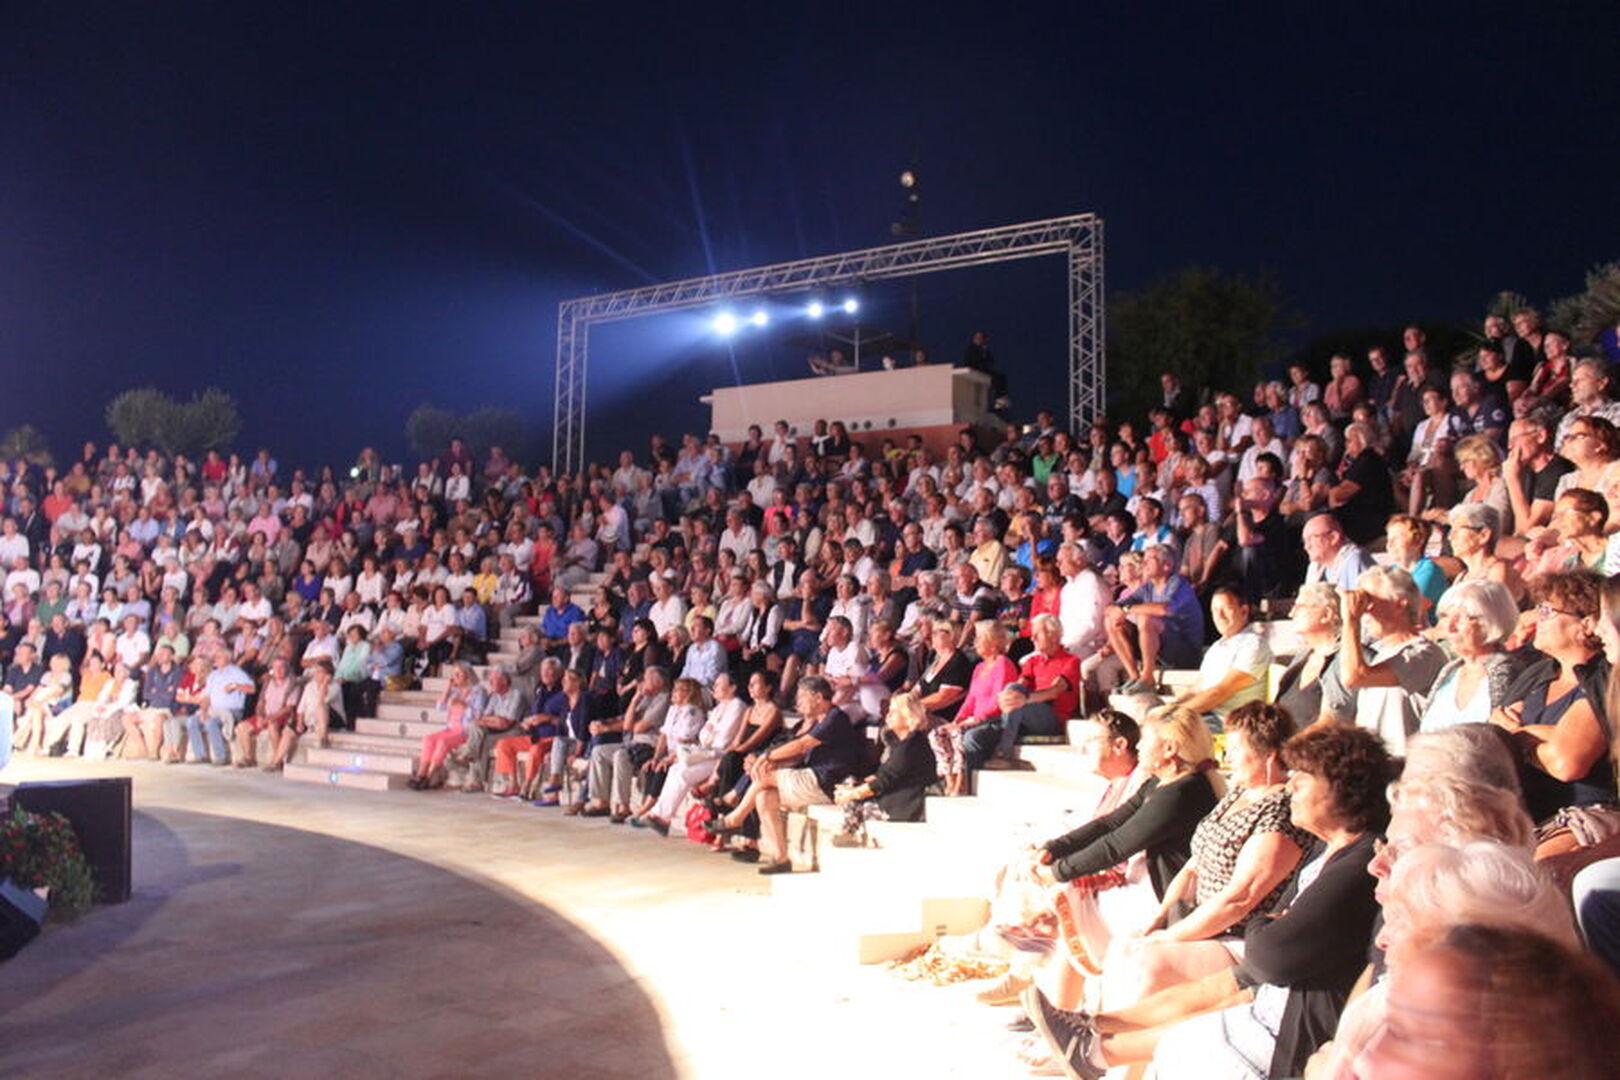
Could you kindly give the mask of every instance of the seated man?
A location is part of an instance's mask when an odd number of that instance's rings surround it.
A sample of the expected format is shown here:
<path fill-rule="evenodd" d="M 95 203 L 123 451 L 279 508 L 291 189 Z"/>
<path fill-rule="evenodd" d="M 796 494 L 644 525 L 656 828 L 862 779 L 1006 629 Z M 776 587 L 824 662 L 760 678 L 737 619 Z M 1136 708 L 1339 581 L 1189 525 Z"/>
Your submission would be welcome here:
<path fill-rule="evenodd" d="M 589 733 L 596 738 L 620 736 L 615 742 L 599 742 L 590 750 L 589 799 L 570 806 L 569 814 L 593 817 L 610 816 L 614 824 L 621 824 L 629 819 L 632 783 L 641 766 L 651 758 L 670 706 L 669 680 L 662 668 L 648 667 L 622 718 L 589 722 Z"/>
<path fill-rule="evenodd" d="M 804 718 L 801 735 L 760 755 L 753 771 L 753 784 L 737 807 L 710 827 L 712 832 L 723 836 L 741 831 L 750 814 L 758 813 L 762 847 L 770 860 L 759 868 L 759 873 L 770 875 L 791 872 L 783 812 L 831 802 L 835 784 L 864 770 L 866 763 L 866 744 L 857 727 L 833 703 L 833 689 L 826 679 L 808 675 L 798 683 L 797 705 Z"/>
<path fill-rule="evenodd" d="M 1007 768 L 1021 734 L 1054 735 L 1062 733 L 1064 724 L 1078 713 L 1080 676 L 1079 659 L 1062 647 L 1062 623 L 1055 615 L 1043 614 L 1032 619 L 1032 635 L 1036 649 L 1022 661 L 1019 680 L 1002 689 L 999 701 L 1003 726 L 996 754 L 986 765 L 991 769 Z"/>
<path fill-rule="evenodd" d="M 1251 620 L 1252 608 L 1234 587 L 1221 587 L 1211 598 L 1211 616 L 1221 637 L 1205 651 L 1194 688 L 1171 702 L 1199 713 L 1213 713 L 1223 719 L 1233 709 L 1250 701 L 1265 701 L 1272 657 L 1271 647 Z"/>
<path fill-rule="evenodd" d="M 487 690 L 484 710 L 470 729 L 463 751 L 469 760 L 469 774 L 462 790 L 475 793 L 484 789 L 489 780 L 490 756 L 496 742 L 501 736 L 511 733 L 524 716 L 525 696 L 513 683 L 509 669 L 503 667 L 492 668 L 486 677 Z"/>
<path fill-rule="evenodd" d="M 1194 587 L 1174 571 L 1176 560 L 1170 548 L 1156 544 L 1144 553 L 1145 582 L 1109 608 L 1105 621 L 1109 642 L 1126 671 L 1127 679 L 1118 692 L 1129 694 L 1152 690 L 1159 664 L 1174 668 L 1189 668 L 1197 662 L 1204 632 L 1203 615 Z"/>
<path fill-rule="evenodd" d="M 1302 541 L 1308 561 L 1303 584 L 1322 582 L 1333 585 L 1342 592 L 1354 590 L 1361 574 L 1375 564 L 1362 547 L 1350 541 L 1337 517 L 1325 512 L 1308 519 L 1302 531 Z"/>

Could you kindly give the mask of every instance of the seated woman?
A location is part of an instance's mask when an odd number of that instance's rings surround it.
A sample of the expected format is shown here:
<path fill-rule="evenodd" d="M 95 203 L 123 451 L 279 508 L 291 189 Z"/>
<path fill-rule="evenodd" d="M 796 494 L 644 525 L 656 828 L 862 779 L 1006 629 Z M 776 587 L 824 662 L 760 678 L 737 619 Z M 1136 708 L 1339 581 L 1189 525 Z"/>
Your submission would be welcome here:
<path fill-rule="evenodd" d="M 1549 525 L 1532 539 L 1526 547 L 1525 579 L 1532 586 L 1541 578 L 1553 572 L 1578 569 L 1586 569 L 1604 574 L 1608 544 L 1607 530 L 1609 511 L 1607 500 L 1597 492 L 1580 488 L 1571 488 L 1561 493 L 1555 501 Z"/>
<path fill-rule="evenodd" d="M 1033 988 L 1023 997 L 1030 1018 L 1071 1075 L 1097 1079 L 1115 1065 L 1152 1061 L 1163 1077 L 1297 1077 L 1308 1058 L 1325 1039 L 1364 964 L 1378 910 L 1368 866 L 1389 813 L 1384 791 L 1393 769 L 1382 740 L 1367 730 L 1324 726 L 1297 735 L 1284 746 L 1283 760 L 1290 770 L 1291 820 L 1320 841 L 1320 852 L 1299 870 L 1295 892 L 1281 914 L 1245 935 L 1244 958 L 1238 966 L 1158 992 L 1125 1009 L 1091 1016 L 1060 1010 Z"/>
<path fill-rule="evenodd" d="M 678 808 L 692 790 L 713 776 L 723 755 L 742 731 L 745 707 L 737 692 L 736 682 L 730 674 L 721 673 L 711 686 L 714 703 L 693 742 L 675 745 L 673 759 L 656 802 L 643 816 L 647 824 L 662 835 L 667 835 Z"/>
<path fill-rule="evenodd" d="M 948 797 L 963 795 L 967 773 L 982 766 L 994 750 L 1001 734 L 999 694 L 1003 689 L 1017 678 L 1017 669 L 1005 654 L 1009 642 L 1005 629 L 992 620 L 983 620 L 975 627 L 975 650 L 981 658 L 970 679 L 967 694 L 963 699 L 953 720 L 935 727 L 929 736 Z"/>
<path fill-rule="evenodd" d="M 777 650 L 782 662 L 780 691 L 785 701 L 791 702 L 798 679 L 805 666 L 814 661 L 831 604 L 821 596 L 819 580 L 814 572 L 806 570 L 801 576 L 795 590 L 795 595 L 781 604 L 782 615 Z"/>
<path fill-rule="evenodd" d="M 1448 590 L 1440 599 L 1436 638 L 1449 644 L 1456 657 L 1440 671 L 1423 705 L 1420 730 L 1431 731 L 1457 725 L 1487 722 L 1493 710 L 1509 702 L 1508 692 L 1524 666 L 1523 654 L 1505 652 L 1506 643 L 1516 629 L 1518 612 L 1506 587 L 1491 581 L 1463 582 Z"/>
<path fill-rule="evenodd" d="M 722 749 L 713 778 L 696 786 L 693 793 L 709 801 L 713 810 L 735 805 L 735 800 L 725 802 L 746 778 L 746 771 L 751 757 L 775 745 L 783 739 L 783 714 L 776 702 L 776 683 L 768 671 L 756 671 L 749 677 L 748 688 L 749 702 L 732 740 Z M 742 791 L 736 791 L 735 798 L 740 799 Z"/>
<path fill-rule="evenodd" d="M 628 822 L 635 828 L 647 827 L 643 817 L 652 809 L 661 793 L 669 771 L 676 763 L 682 747 L 693 746 L 706 721 L 704 688 L 702 682 L 690 677 L 676 678 L 671 690 L 669 707 L 657 732 L 651 755 L 639 766 L 641 794 L 641 802 L 629 813 Z"/>
<path fill-rule="evenodd" d="M 873 820 L 911 822 L 923 821 L 926 790 L 937 781 L 936 761 L 927 739 L 927 714 L 915 693 L 900 693 L 890 700 L 885 720 L 884 747 L 881 761 L 875 773 L 857 783 L 838 788 L 835 792 L 835 802 L 845 807 L 844 831 L 831 839 L 834 846 L 859 847 L 865 843 L 865 822 Z"/>
<path fill-rule="evenodd" d="M 36 689 L 28 699 L 18 723 L 17 751 L 31 747 L 35 757 L 50 756 L 66 731 L 64 726 L 55 740 L 50 738 L 52 731 L 47 725 L 61 713 L 70 707 L 74 700 L 74 683 L 71 659 L 64 653 L 56 653 L 51 657 Z"/>
<path fill-rule="evenodd" d="M 1511 562 L 1495 555 L 1497 544 L 1501 538 L 1500 519 L 1494 508 L 1483 504 L 1462 504 L 1453 508 L 1448 517 L 1449 526 L 1448 537 L 1453 557 L 1449 560 L 1443 559 L 1453 586 L 1468 581 L 1493 581 L 1507 588 L 1515 604 L 1523 604 L 1528 589 L 1518 571 Z"/>
<path fill-rule="evenodd" d="M 1604 701 L 1608 668 L 1598 636 L 1601 579 L 1588 571 L 1552 571 L 1541 578 L 1536 589 L 1534 645 L 1545 657 L 1531 664 L 1507 692 L 1506 704 L 1493 711 L 1489 721 L 1508 734 L 1520 758 L 1525 801 L 1533 819 L 1541 823 L 1563 808 L 1608 803 L 1616 800 L 1616 774 L 1610 755 L 1611 730 Z"/>
<path fill-rule="evenodd" d="M 1434 609 L 1449 584 L 1447 576 L 1437 563 L 1425 554 L 1430 536 L 1430 526 L 1424 521 L 1406 514 L 1397 514 L 1389 519 L 1386 528 L 1386 548 L 1392 565 L 1405 570 L 1411 575 L 1423 599 L 1422 626 L 1432 626 L 1435 621 Z"/>
<path fill-rule="evenodd" d="M 1291 716 L 1274 706 L 1254 701 L 1232 711 L 1226 719 L 1226 764 L 1234 787 L 1198 825 L 1191 840 L 1191 858 L 1165 890 L 1156 916 L 1143 936 L 1120 939 L 1103 964 L 1103 1003 L 1117 1009 L 1164 987 L 1202 977 L 1240 961 L 1245 930 L 1262 925 L 1281 901 L 1293 874 L 1313 845 L 1310 835 L 1291 823 L 1282 748 L 1296 732 Z"/>
<path fill-rule="evenodd" d="M 1358 1077 L 1422 1076 L 1427 1080 L 1512 1080 L 1519 1077 L 1557 1077 L 1561 1080 L 1603 1080 L 1613 1076 L 1615 1060 L 1620 1056 L 1620 989 L 1595 960 L 1539 933 L 1474 925 L 1453 926 L 1440 941 L 1409 960 L 1390 984 L 1391 1021 L 1383 1036 L 1365 1049 L 1354 1065 Z"/>
<path fill-rule="evenodd" d="M 1421 703 L 1446 660 L 1441 649 L 1418 632 L 1422 599 L 1410 574 L 1399 568 L 1378 566 L 1361 573 L 1357 589 L 1341 594 L 1342 642 L 1339 665 L 1324 677 L 1322 723 L 1356 724 L 1381 736 L 1392 754 L 1403 754 L 1407 736 L 1417 730 Z M 1377 637 L 1369 649 L 1362 641 L 1364 615 Z"/>
<path fill-rule="evenodd" d="M 83 749 L 85 724 L 103 690 L 111 683 L 111 675 L 107 661 L 101 655 L 92 653 L 85 657 L 79 680 L 78 699 L 58 711 L 47 710 L 41 745 L 51 751 L 65 743 L 64 756 L 72 758 L 79 757 Z"/>
<path fill-rule="evenodd" d="M 189 740 L 187 733 L 190 719 L 208 704 L 206 682 L 211 670 L 211 664 L 207 656 L 193 653 L 174 691 L 174 704 L 164 718 L 161 744 L 164 763 L 177 764 L 186 760 Z M 199 750 L 190 748 L 192 758 L 201 760 Z"/>
<path fill-rule="evenodd" d="M 450 667 L 449 681 L 436 706 L 444 724 L 443 728 L 424 737 L 416 765 L 407 786 L 417 791 L 444 786 L 443 766 L 450 753 L 466 742 L 470 725 L 475 721 L 476 707 L 482 692 L 470 664 L 457 664 Z"/>
<path fill-rule="evenodd" d="M 1290 615 L 1293 627 L 1303 646 L 1278 679 L 1273 702 L 1292 716 L 1312 722 L 1321 714 L 1322 675 L 1337 664 L 1339 648 L 1341 613 L 1338 593 L 1333 585 L 1323 582 L 1302 585 L 1295 599 Z"/>
<path fill-rule="evenodd" d="M 1495 442 L 1485 435 L 1469 435 L 1457 443 L 1454 453 L 1466 490 L 1460 501 L 1448 499 L 1416 516 L 1432 522 L 1442 523 L 1448 520 L 1448 508 L 1454 505 L 1486 505 L 1496 510 L 1504 533 L 1510 535 L 1514 533 L 1511 503 L 1502 473 L 1503 454 Z"/>
<path fill-rule="evenodd" d="M 286 762 L 273 752 L 279 746 L 283 729 L 293 720 L 302 687 L 301 680 L 293 675 L 290 662 L 283 656 L 271 659 L 269 669 L 261 680 L 253 715 L 246 717 L 236 725 L 234 763 L 239 767 L 249 767 L 256 763 L 258 735 L 267 734 L 272 751 L 270 759 L 263 765 L 264 771 L 279 771 Z"/>
<path fill-rule="evenodd" d="M 119 661 L 91 695 L 85 692 L 88 677 L 82 682 L 79 699 L 56 719 L 66 723 L 67 756 L 82 756 L 90 760 L 104 760 L 118 749 L 124 736 L 124 715 L 134 708 L 140 685 L 127 664 Z"/>
<path fill-rule="evenodd" d="M 343 720 L 342 695 L 331 661 L 323 657 L 309 667 L 292 716 L 282 728 L 273 755 L 272 764 L 280 765 L 291 759 L 302 736 L 311 734 L 319 747 L 326 748 L 329 729 Z"/>

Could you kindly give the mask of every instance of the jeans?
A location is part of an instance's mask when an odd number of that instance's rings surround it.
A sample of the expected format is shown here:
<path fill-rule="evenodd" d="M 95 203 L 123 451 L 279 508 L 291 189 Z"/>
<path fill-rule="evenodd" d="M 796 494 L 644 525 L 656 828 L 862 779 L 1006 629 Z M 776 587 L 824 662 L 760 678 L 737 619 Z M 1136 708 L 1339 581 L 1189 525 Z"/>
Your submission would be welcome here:
<path fill-rule="evenodd" d="M 1046 702 L 1030 702 L 1003 716 L 1003 728 L 997 751 L 1003 758 L 1011 753 L 1022 733 L 1038 735 L 1057 735 L 1060 731 L 1060 722 L 1050 704 Z"/>
<path fill-rule="evenodd" d="M 1004 726 L 1001 720 L 990 720 L 966 730 L 962 736 L 962 746 L 965 771 L 970 773 L 983 767 L 1001 742 Z"/>
<path fill-rule="evenodd" d="M 1579 926 L 1592 952 L 1616 974 L 1620 976 L 1620 857 L 1594 862 L 1576 874 L 1572 884 L 1572 899 Z"/>
<path fill-rule="evenodd" d="M 193 752 L 199 760 L 222 766 L 229 764 L 229 742 L 233 734 L 235 725 L 241 718 L 235 710 L 211 710 L 204 714 L 199 711 L 186 718 L 188 736 Z"/>

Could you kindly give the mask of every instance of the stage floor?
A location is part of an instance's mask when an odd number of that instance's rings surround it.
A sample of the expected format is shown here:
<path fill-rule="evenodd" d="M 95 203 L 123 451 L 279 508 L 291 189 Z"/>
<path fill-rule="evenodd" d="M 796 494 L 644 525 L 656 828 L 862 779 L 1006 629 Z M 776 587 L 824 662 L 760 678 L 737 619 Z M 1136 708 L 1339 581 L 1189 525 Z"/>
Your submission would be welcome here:
<path fill-rule="evenodd" d="M 125 762 L 89 763 L 21 759 L 0 776 L 4 782 L 132 774 L 135 794 L 135 897 L 126 904 L 99 908 L 75 926 L 52 928 L 0 970 L 0 1077 L 540 1077 L 595 1078 L 1022 1077 L 1001 1027 L 1008 1014 L 973 1004 L 970 987 L 936 988 L 902 983 L 882 970 L 803 948 L 754 869 L 680 841 L 470 795 L 355 791 L 296 784 L 257 772 Z"/>

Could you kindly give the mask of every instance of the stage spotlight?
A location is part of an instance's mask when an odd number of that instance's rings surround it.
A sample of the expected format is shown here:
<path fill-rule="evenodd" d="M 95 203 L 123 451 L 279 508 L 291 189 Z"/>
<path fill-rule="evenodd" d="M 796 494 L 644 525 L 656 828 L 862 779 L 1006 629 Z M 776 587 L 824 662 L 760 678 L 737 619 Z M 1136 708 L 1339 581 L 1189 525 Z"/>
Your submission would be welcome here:
<path fill-rule="evenodd" d="M 756 327 L 764 327 L 768 322 L 768 314 L 763 308 L 754 310 L 750 318 L 752 325 Z"/>
<path fill-rule="evenodd" d="M 722 337 L 731 337 L 738 329 L 738 319 L 731 311 L 722 311 L 715 316 L 711 324 L 714 331 Z"/>
<path fill-rule="evenodd" d="M 856 299 L 852 298 L 846 298 L 842 304 L 842 310 L 847 314 L 854 314 L 859 310 L 859 305 Z"/>
<path fill-rule="evenodd" d="M 819 319 L 825 314 L 825 306 L 820 300 L 815 300 L 810 302 L 806 309 L 807 315 L 813 319 Z"/>

